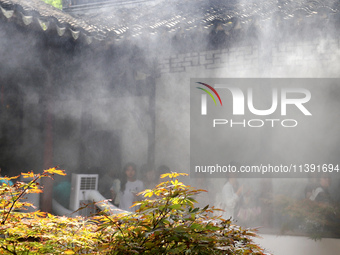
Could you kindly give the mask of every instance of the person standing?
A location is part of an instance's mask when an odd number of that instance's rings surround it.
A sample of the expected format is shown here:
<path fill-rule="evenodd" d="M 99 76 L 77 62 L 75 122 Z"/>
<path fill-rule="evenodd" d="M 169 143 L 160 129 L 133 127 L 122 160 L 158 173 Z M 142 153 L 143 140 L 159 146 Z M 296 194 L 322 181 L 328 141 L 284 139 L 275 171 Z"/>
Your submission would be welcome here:
<path fill-rule="evenodd" d="M 332 204 L 332 200 L 331 196 L 329 192 L 329 188 L 331 185 L 331 179 L 326 174 L 319 179 L 319 183 L 315 189 L 312 192 L 309 198 L 310 200 L 323 203 Z"/>
<path fill-rule="evenodd" d="M 223 210 L 224 211 L 221 216 L 225 219 L 233 218 L 234 219 L 237 214 L 236 210 L 240 200 L 241 195 L 243 188 L 243 186 L 239 186 L 237 179 L 233 177 L 229 177 L 228 180 L 223 187 L 221 192 L 217 195 L 216 200 L 215 207 Z"/>
<path fill-rule="evenodd" d="M 137 208 L 135 207 L 131 207 L 135 201 L 137 201 L 141 199 L 136 195 L 140 192 L 144 190 L 144 186 L 142 181 L 136 179 L 136 165 L 133 163 L 127 163 L 124 168 L 123 175 L 121 183 L 120 196 L 120 203 L 119 205 L 120 209 L 125 210 L 131 212 L 135 212 Z"/>

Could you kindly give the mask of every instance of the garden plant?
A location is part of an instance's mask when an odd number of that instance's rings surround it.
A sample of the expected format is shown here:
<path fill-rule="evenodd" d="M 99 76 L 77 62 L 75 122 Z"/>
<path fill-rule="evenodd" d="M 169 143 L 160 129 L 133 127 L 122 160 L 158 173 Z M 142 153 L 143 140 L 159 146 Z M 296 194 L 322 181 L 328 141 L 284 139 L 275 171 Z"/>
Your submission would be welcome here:
<path fill-rule="evenodd" d="M 24 200 L 26 194 L 43 192 L 39 184 L 41 178 L 52 178 L 56 174 L 65 175 L 65 171 L 52 168 L 37 174 L 31 172 L 22 174 L 23 177 L 30 178 L 29 182 L 17 182 L 13 185 L 5 183 L 0 186 L 0 236 L 0 254 L 263 254 L 263 250 L 251 239 L 256 236 L 256 230 L 244 229 L 232 223 L 231 219 L 223 219 L 212 215 L 215 209 L 208 206 L 201 208 L 196 207 L 195 196 L 204 191 L 185 185 L 177 177 L 187 175 L 180 173 L 169 173 L 161 176 L 166 179 L 152 190 L 145 190 L 139 194 L 143 199 L 134 204 L 139 207 L 136 213 L 121 212 L 113 215 L 109 209 L 88 217 L 77 216 L 73 217 L 57 216 L 39 211 L 29 212 L 24 210 L 33 205 Z M 18 178 L 18 176 L 10 178 L 2 177 L 5 181 Z"/>

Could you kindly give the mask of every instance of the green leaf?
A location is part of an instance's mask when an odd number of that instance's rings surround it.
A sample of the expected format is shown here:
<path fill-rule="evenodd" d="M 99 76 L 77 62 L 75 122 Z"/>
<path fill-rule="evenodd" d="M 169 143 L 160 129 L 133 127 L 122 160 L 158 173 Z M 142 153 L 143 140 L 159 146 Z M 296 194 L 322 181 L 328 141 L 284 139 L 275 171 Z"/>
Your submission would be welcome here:
<path fill-rule="evenodd" d="M 181 209 L 182 205 L 178 204 L 174 204 L 168 207 L 175 210 Z"/>

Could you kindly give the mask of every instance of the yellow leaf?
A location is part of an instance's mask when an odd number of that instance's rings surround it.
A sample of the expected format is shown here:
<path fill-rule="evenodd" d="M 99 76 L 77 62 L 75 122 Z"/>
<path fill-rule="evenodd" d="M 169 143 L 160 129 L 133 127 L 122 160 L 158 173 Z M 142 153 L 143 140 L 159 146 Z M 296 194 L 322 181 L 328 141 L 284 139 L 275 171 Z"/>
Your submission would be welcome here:
<path fill-rule="evenodd" d="M 55 168 L 51 168 L 43 171 L 45 172 L 43 173 L 56 174 L 60 175 L 65 176 L 66 174 L 64 170 L 59 170 L 54 167 Z"/>
<path fill-rule="evenodd" d="M 179 176 L 188 176 L 188 174 L 184 173 L 170 172 L 172 173 L 166 173 L 161 175 L 161 178 L 165 178 L 167 177 L 171 178 L 175 178 Z"/>
<path fill-rule="evenodd" d="M 162 178 L 170 177 L 172 175 L 169 173 L 165 173 L 167 174 L 163 174 L 159 177 Z"/>
<path fill-rule="evenodd" d="M 33 172 L 30 172 L 26 173 L 22 173 L 20 174 L 24 177 L 22 178 L 34 178 L 34 173 Z"/>
<path fill-rule="evenodd" d="M 71 250 L 67 250 L 62 254 L 75 254 L 75 252 Z"/>
<path fill-rule="evenodd" d="M 16 179 L 20 177 L 20 175 L 16 175 L 18 176 L 6 177 L 8 176 L 5 177 L 7 180 Z"/>
<path fill-rule="evenodd" d="M 25 192 L 30 193 L 42 193 L 44 192 L 40 189 L 30 189 L 32 190 L 28 190 Z"/>
<path fill-rule="evenodd" d="M 41 217 L 46 217 L 46 212 L 37 211 L 33 213 L 36 214 L 34 215 Z"/>

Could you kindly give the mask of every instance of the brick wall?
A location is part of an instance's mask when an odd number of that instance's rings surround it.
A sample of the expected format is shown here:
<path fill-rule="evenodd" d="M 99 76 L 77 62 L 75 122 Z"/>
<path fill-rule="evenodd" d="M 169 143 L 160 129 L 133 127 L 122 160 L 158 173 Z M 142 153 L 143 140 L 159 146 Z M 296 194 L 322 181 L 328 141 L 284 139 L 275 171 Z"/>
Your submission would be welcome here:
<path fill-rule="evenodd" d="M 304 42 L 286 42 L 268 46 L 264 45 L 259 45 L 236 47 L 228 49 L 223 49 L 210 51 L 186 53 L 187 54 L 177 54 L 161 58 L 159 62 L 160 73 L 173 73 L 186 72 L 189 68 L 196 67 L 202 67 L 207 70 L 227 67 L 231 70 L 251 69 L 274 68 L 278 68 L 290 65 L 304 65 L 308 62 L 308 65 L 318 64 L 324 61 L 328 62 L 335 58 L 335 52 L 339 51 L 340 47 L 340 43 L 339 38 L 335 39 L 319 40 Z"/>

